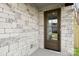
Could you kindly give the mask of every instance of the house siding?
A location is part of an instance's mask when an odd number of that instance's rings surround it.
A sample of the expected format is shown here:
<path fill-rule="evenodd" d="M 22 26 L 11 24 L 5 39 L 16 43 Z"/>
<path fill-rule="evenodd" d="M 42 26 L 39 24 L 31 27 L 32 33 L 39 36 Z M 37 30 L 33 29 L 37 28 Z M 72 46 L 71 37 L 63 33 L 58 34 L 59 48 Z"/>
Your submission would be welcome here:
<path fill-rule="evenodd" d="M 74 13 L 74 6 L 72 5 L 73 6 L 62 7 L 61 10 L 61 49 L 62 55 L 74 55 L 74 31 L 73 33 L 74 30 L 74 26 L 73 28 L 74 22 L 73 23 L 74 17 L 75 16 Z"/>
<path fill-rule="evenodd" d="M 44 50 L 44 11 L 50 10 L 52 9 L 61 8 L 61 52 L 59 52 L 63 55 L 72 55 L 74 54 L 73 50 L 74 52 L 74 43 L 73 22 L 74 16 L 73 7 L 75 6 L 70 6 L 64 7 L 64 5 L 60 4 L 61 5 L 57 5 L 53 7 L 52 6 L 52 5 L 39 10 L 29 4 L 25 4 L 27 5 L 23 4 L 19 3 L 20 4 L 12 4 L 14 3 L 9 4 L 5 3 L 7 4 L 0 4 L 0 56 L 23 56 L 27 55 L 26 56 L 30 55 L 39 48 L 43 48 Z"/>
<path fill-rule="evenodd" d="M 0 4 L 0 56 L 21 56 L 19 55 L 23 56 L 32 54 L 37 48 L 38 50 L 38 32 L 39 34 L 38 29 L 38 10 L 34 7 L 29 4 L 25 4 L 27 5 L 19 3 L 17 4 L 13 3 L 15 4 L 11 3 L 11 4 L 6 3 L 4 4 Z"/>

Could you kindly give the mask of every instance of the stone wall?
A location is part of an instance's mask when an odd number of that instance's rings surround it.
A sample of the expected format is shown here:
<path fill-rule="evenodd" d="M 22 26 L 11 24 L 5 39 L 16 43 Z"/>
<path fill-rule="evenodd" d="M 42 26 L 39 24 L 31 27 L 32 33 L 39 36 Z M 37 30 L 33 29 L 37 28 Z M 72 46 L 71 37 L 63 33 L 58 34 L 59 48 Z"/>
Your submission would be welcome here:
<path fill-rule="evenodd" d="M 74 17 L 75 16 L 74 13 L 74 6 L 72 5 L 73 6 L 62 7 L 61 10 L 61 51 L 63 55 L 73 55 L 74 53 L 74 26 L 73 28 L 74 22 L 73 23 Z"/>
<path fill-rule="evenodd" d="M 54 7 L 50 6 L 49 8 L 46 7 L 41 10 L 40 8 L 39 13 L 37 9 L 29 4 L 9 4 L 5 3 L 7 4 L 0 4 L 0 56 L 10 56 L 10 55 L 12 56 L 29 55 L 33 53 L 34 51 L 40 47 L 40 48 L 44 48 L 44 11 L 46 11 L 50 9 L 62 8 L 61 9 L 61 51 L 62 55 L 73 55 L 74 47 L 74 42 L 73 27 L 73 18 L 74 20 L 73 6 L 64 7 L 61 3 L 61 5 L 57 5 Z"/>
<path fill-rule="evenodd" d="M 29 4 L 10 4 L 6 3 L 4 4 L 0 4 L 0 56 L 11 56 L 9 55 L 13 56 L 17 56 L 22 55 L 20 56 L 24 55 L 22 56 L 26 55 L 29 55 L 35 51 L 37 48 L 38 50 L 38 10 L 34 7 Z"/>
<path fill-rule="evenodd" d="M 61 54 L 64 55 L 73 55 L 74 53 L 74 38 L 73 27 L 74 13 L 74 6 L 69 6 L 65 7 L 61 5 L 59 8 L 58 6 L 56 7 L 57 6 L 48 8 L 51 10 L 52 9 L 61 8 L 61 35 L 60 33 L 61 37 Z M 40 11 L 39 14 L 39 20 L 40 18 L 39 24 L 40 30 L 40 34 L 41 40 L 39 37 L 39 44 L 40 48 L 44 48 L 44 11 L 47 11 L 48 10 L 47 7 L 46 8 L 42 8 L 44 9 Z"/>

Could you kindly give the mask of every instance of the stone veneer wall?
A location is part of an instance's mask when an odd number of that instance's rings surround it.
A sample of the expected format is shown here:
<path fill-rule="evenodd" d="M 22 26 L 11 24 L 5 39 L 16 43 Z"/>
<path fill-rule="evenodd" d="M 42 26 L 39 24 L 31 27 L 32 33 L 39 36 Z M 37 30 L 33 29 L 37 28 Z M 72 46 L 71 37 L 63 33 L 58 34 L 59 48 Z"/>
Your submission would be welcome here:
<path fill-rule="evenodd" d="M 55 7 L 51 7 L 48 9 L 52 9 L 61 8 L 61 54 L 64 55 L 73 55 L 74 53 L 74 38 L 73 27 L 74 13 L 74 6 L 69 6 L 65 7 L 63 6 L 57 7 L 59 6 Z M 44 48 L 44 11 L 48 10 L 47 6 L 46 8 L 42 8 L 44 9 L 40 11 L 39 14 L 39 20 L 40 18 L 39 22 L 40 32 L 39 31 L 41 39 L 39 37 L 39 44 L 40 48 Z"/>
<path fill-rule="evenodd" d="M 34 7 L 29 4 L 10 4 L 4 3 L 6 4 L 0 4 L 0 56 L 11 56 L 9 55 L 13 56 L 17 56 L 22 55 L 20 56 L 24 55 L 22 56 L 26 55 L 29 55 L 35 51 L 37 48 L 38 50 L 38 10 Z"/>
<path fill-rule="evenodd" d="M 61 10 L 61 51 L 63 55 L 74 55 L 74 29 L 73 24 L 74 26 L 74 21 L 72 20 L 76 19 L 73 17 L 75 16 L 74 13 L 74 5 L 66 7 L 62 7 Z"/>

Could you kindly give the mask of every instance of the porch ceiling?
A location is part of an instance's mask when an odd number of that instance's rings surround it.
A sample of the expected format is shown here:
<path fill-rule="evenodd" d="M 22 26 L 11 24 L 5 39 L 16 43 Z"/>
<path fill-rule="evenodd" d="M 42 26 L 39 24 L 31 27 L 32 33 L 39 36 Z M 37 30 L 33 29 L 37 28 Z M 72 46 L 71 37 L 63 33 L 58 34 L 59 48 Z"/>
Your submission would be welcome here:
<path fill-rule="evenodd" d="M 31 3 L 31 5 L 37 7 L 35 8 L 41 9 L 47 6 L 53 5 L 51 6 L 54 7 L 56 5 L 64 5 L 66 3 Z"/>

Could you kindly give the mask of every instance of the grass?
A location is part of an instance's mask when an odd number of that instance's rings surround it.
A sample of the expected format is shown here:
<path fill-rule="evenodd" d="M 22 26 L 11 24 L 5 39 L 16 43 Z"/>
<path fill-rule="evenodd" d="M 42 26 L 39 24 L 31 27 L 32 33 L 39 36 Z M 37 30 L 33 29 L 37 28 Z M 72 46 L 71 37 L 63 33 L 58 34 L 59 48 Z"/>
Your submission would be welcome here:
<path fill-rule="evenodd" d="M 79 56 L 79 48 L 76 48 L 74 54 L 75 56 Z"/>

